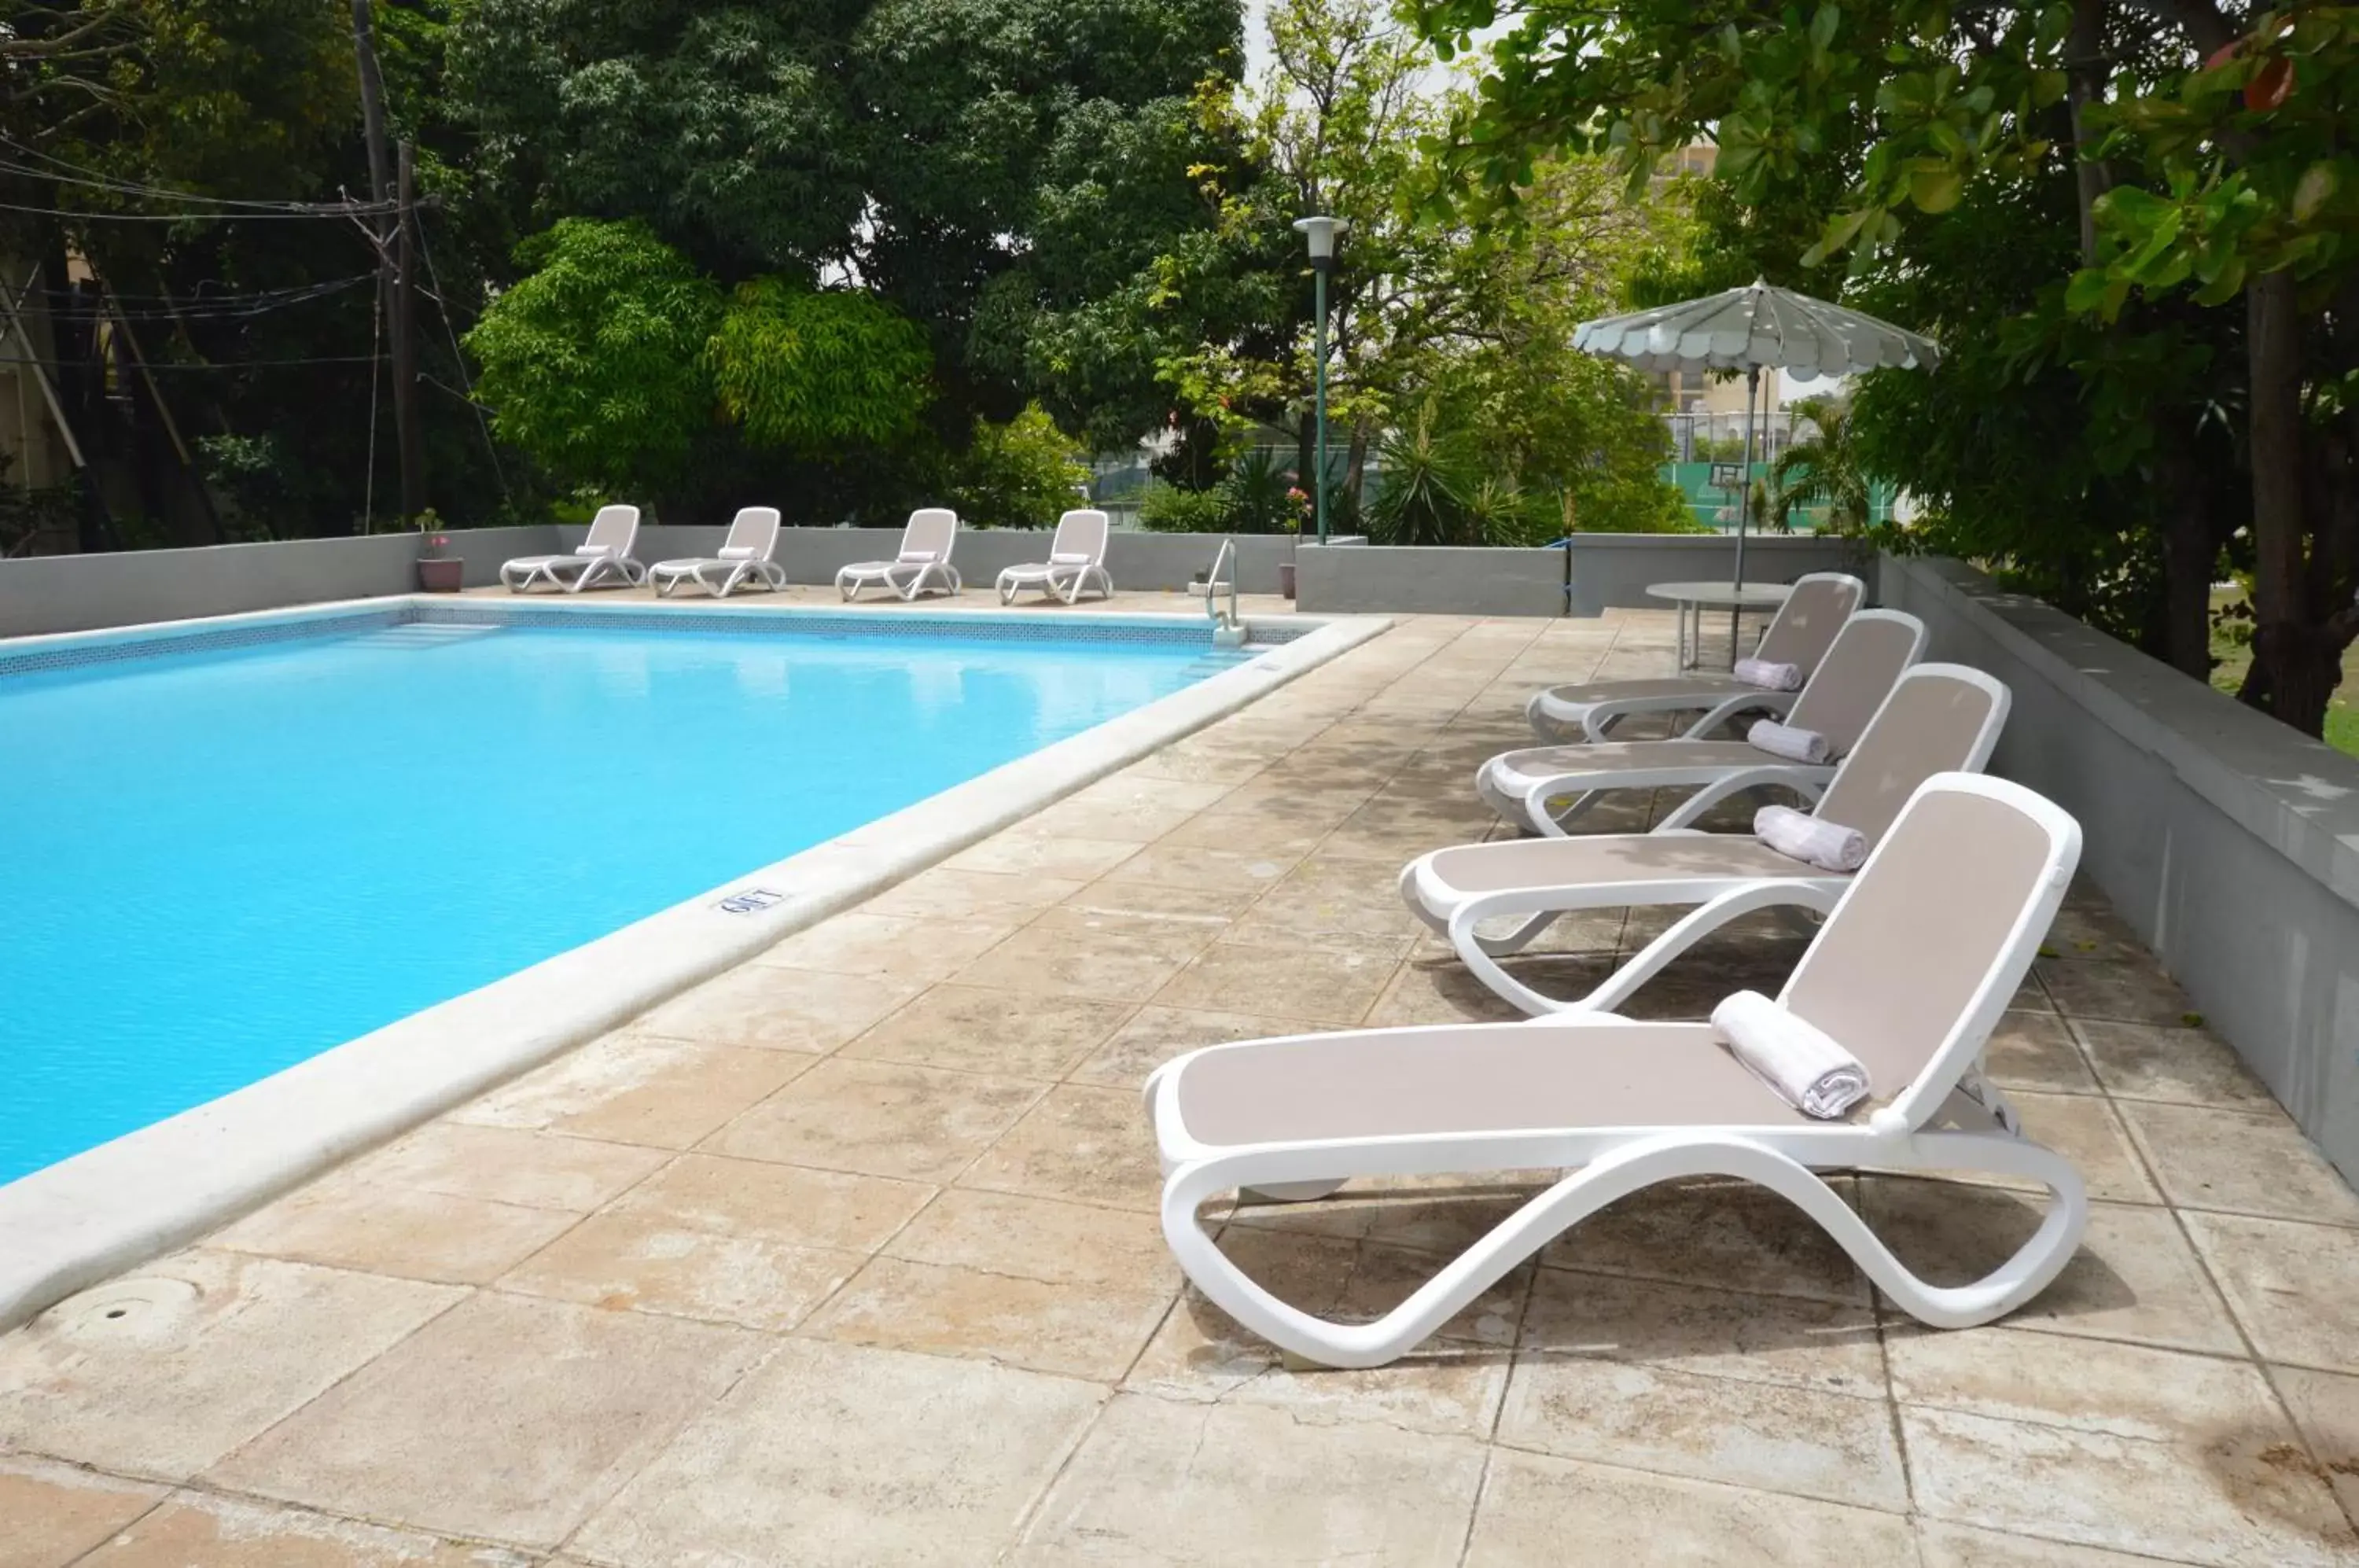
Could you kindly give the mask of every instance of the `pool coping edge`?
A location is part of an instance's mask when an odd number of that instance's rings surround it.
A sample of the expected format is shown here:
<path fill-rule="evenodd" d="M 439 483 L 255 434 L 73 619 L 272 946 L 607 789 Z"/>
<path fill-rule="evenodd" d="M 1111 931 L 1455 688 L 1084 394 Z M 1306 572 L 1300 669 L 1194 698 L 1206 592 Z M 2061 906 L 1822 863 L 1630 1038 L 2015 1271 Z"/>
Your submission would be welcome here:
<path fill-rule="evenodd" d="M 80 1290 L 230 1223 L 317 1175 L 622 1024 L 1096 781 L 1232 713 L 1391 628 L 1388 615 L 1287 616 L 1316 626 L 1241 664 L 485 985 L 418 1012 L 215 1099 L 0 1186 L 0 1334 Z M 730 913 L 719 902 L 755 888 L 782 895 L 767 908 Z"/>

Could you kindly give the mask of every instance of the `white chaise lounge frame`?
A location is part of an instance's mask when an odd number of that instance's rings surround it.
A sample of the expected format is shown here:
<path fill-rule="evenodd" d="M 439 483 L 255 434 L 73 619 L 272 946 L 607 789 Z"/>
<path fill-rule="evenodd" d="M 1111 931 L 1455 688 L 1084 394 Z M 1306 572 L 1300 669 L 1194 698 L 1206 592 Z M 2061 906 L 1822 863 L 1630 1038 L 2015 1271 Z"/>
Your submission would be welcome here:
<path fill-rule="evenodd" d="M 681 583 L 692 582 L 715 597 L 726 597 L 741 586 L 757 586 L 773 593 L 786 585 L 786 572 L 773 561 L 781 527 L 781 513 L 775 507 L 751 506 L 739 509 L 716 556 L 660 561 L 647 571 L 659 596 L 669 596 Z"/>
<path fill-rule="evenodd" d="M 1525 715 L 1542 742 L 1604 741 L 1614 725 L 1633 716 L 1659 713 L 1697 713 L 1680 734 L 1697 738 L 1745 713 L 1780 715 L 1791 709 L 1799 691 L 1775 691 L 1751 685 L 1728 675 L 1683 674 L 1680 677 L 1555 686 L 1534 694 L 1527 702 Z M 1843 572 L 1817 572 L 1799 577 L 1756 646 L 1754 657 L 1771 662 L 1799 665 L 1806 681 L 1831 648 L 1836 634 L 1864 599 L 1865 588 L 1860 578 Z"/>
<path fill-rule="evenodd" d="M 1708 787 L 1647 834 L 1567 836 L 1545 847 L 1531 838 L 1459 846 L 1420 855 L 1405 866 L 1398 887 L 1411 912 L 1447 939 L 1470 972 L 1503 999 L 1535 1017 L 1616 1008 L 1681 954 L 1731 921 L 1765 909 L 1786 908 L 1828 913 L 1855 877 L 1779 856 L 1749 834 L 1702 833 L 1685 824 L 1748 783 L 1742 774 Z M 1873 848 L 1919 782 L 1938 773 L 1980 773 L 1987 764 L 2012 706 L 2009 688 L 1984 671 L 1959 665 L 1922 662 L 1905 671 L 1813 809 L 1866 835 Z M 1550 997 L 1507 970 L 1498 960 L 1525 949 L 1562 916 L 1587 909 L 1664 905 L 1694 907 L 1583 996 Z M 1673 851 L 1659 880 L 1536 881 L 1464 892 L 1448 886 L 1448 866 L 1478 857 L 1506 866 L 1549 859 L 1607 864 L 1621 844 Z M 1483 936 L 1483 923 L 1520 917 L 1520 922 L 1503 935 Z M 1692 865 L 1678 866 L 1680 849 L 1692 850 Z M 1725 857 L 1720 867 L 1705 868 L 1716 853 Z"/>
<path fill-rule="evenodd" d="M 850 563 L 840 570 L 834 581 L 844 601 L 852 602 L 864 586 L 884 586 L 907 603 L 929 591 L 956 594 L 963 589 L 962 578 L 951 559 L 961 526 L 956 512 L 948 507 L 925 507 L 911 512 L 895 560 Z"/>
<path fill-rule="evenodd" d="M 640 509 L 635 506 L 616 504 L 600 507 L 583 541 L 571 553 L 518 558 L 505 562 L 501 570 L 502 583 L 513 593 L 526 593 L 540 582 L 576 593 L 609 575 L 620 578 L 626 585 L 636 586 L 647 582 L 647 569 L 630 557 L 640 521 Z"/>
<path fill-rule="evenodd" d="M 1782 786 L 1814 802 L 1901 674 L 1919 659 L 1927 636 L 1923 622 L 1903 612 L 1868 609 L 1852 615 L 1788 715 L 1797 726 L 1820 729 L 1837 742 L 1837 755 L 1825 765 L 1789 761 L 1735 740 L 1681 738 L 1527 748 L 1500 754 L 1476 770 L 1476 792 L 1506 820 L 1545 835 L 1563 837 L 1571 824 L 1611 791 L 1670 788 L 1703 791 L 1682 805 L 1665 825 L 1684 827 L 1723 800 L 1745 791 Z M 1872 691 L 1848 691 L 1864 668 L 1872 666 Z M 1559 799 L 1570 801 L 1562 811 L 1550 809 Z"/>
<path fill-rule="evenodd" d="M 1490 1061 L 1561 1052 L 1565 1083 L 1598 1078 L 1600 1062 L 1638 1080 L 1651 1069 L 1730 1096 L 1751 1081 L 1702 1024 L 1636 1023 L 1596 1014 L 1516 1023 L 1375 1030 L 1209 1046 L 1164 1064 L 1145 1090 L 1166 1174 L 1160 1211 L 1166 1238 L 1192 1283 L 1246 1328 L 1298 1356 L 1333 1367 L 1378 1367 L 1411 1349 L 1560 1233 L 1625 1195 L 1666 1181 L 1734 1177 L 1776 1191 L 1825 1231 L 1901 1309 L 1932 1327 L 1986 1323 L 2032 1299 L 2068 1264 L 2089 1219 L 2084 1184 L 2065 1159 L 2023 1137 L 2017 1116 L 1979 1071 L 1983 1051 L 2053 919 L 2079 855 L 2080 829 L 2061 809 L 2016 785 L 1978 776 L 1942 775 L 1920 787 L 1777 998 L 1862 1057 L 1877 1082 L 1878 1101 L 1844 1122 L 1811 1122 L 1756 1083 L 1758 1119 L 1608 1125 L 1526 1125 L 1527 1080 L 1499 1085 L 1503 1125 L 1207 1142 L 1191 1133 L 1184 1106 L 1190 1076 L 1225 1056 L 1268 1088 L 1242 1113 L 1274 1127 L 1321 1094 L 1378 1084 L 1395 1107 L 1421 1105 L 1425 1083 L 1479 1089 Z M 1386 1314 L 1365 1324 L 1335 1323 L 1285 1302 L 1231 1263 L 1199 1224 L 1199 1205 L 1225 1192 L 1311 1198 L 1357 1178 L 1485 1174 L 1538 1168 L 1567 1171 Z M 1984 1279 L 1937 1287 L 1909 1270 L 1820 1173 L 1862 1168 L 2025 1178 L 2048 1189 L 2049 1208 L 2034 1234 Z M 1946 872 L 1941 839 L 1970 840 L 1977 896 L 1960 899 L 1955 887 L 1909 887 L 1910 879 Z M 1940 967 L 1970 947 L 1971 978 Z M 1898 974 L 1876 972 L 1887 952 L 1902 957 Z"/>
<path fill-rule="evenodd" d="M 1111 597 L 1114 587 L 1103 564 L 1112 528 L 1106 513 L 1091 507 L 1065 511 L 1057 524 L 1048 561 L 1008 566 L 997 576 L 996 588 L 1002 604 L 1011 604 L 1018 592 L 1031 587 L 1071 605 L 1093 585 L 1102 598 Z"/>

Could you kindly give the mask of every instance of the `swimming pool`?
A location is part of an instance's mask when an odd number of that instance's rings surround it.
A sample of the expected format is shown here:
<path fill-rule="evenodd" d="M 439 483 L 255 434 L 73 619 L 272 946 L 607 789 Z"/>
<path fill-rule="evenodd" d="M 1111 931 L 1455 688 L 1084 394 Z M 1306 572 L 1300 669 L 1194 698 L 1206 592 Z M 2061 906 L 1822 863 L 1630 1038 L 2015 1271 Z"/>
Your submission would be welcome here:
<path fill-rule="evenodd" d="M 1246 656 L 1212 648 L 1203 623 L 1153 627 L 748 613 L 495 611 L 452 606 L 277 623 L 233 632 L 12 658 L 0 644 L 0 905 L 12 912 L 0 942 L 0 1183 L 198 1105 L 451 996 L 465 993 L 1192 684 Z"/>

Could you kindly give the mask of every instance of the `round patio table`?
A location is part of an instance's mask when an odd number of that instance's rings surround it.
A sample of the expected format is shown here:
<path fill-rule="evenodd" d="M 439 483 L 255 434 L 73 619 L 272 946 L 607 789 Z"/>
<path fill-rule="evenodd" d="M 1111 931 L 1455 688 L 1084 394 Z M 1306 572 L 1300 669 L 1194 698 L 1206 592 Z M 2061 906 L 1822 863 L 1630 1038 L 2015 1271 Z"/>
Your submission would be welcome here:
<path fill-rule="evenodd" d="M 1788 584 L 1748 583 L 1739 587 L 1734 583 L 1691 582 L 1650 584 L 1645 591 L 1648 597 L 1673 603 L 1678 612 L 1679 669 L 1683 671 L 1696 668 L 1702 659 L 1702 617 L 1706 609 L 1724 609 L 1732 611 L 1731 665 L 1736 657 L 1735 616 L 1746 611 L 1772 611 L 1782 606 L 1791 591 Z M 1689 629 L 1691 617 L 1694 628 L 1692 637 Z"/>

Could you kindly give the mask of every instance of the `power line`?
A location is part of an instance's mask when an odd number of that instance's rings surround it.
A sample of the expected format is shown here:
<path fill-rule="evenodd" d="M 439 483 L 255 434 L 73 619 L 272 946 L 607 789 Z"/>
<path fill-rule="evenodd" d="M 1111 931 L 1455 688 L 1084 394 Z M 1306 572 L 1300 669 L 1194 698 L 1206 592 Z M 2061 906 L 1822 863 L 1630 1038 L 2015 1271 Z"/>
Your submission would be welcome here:
<path fill-rule="evenodd" d="M 352 202 L 304 211 L 201 211 L 158 213 L 112 212 L 48 207 L 0 201 L 0 210 L 46 216 L 110 222 L 228 222 L 255 220 L 342 219 L 390 212 L 392 207 L 362 202 Z"/>
<path fill-rule="evenodd" d="M 71 173 L 60 173 L 0 161 L 0 171 L 113 192 L 295 215 L 342 215 L 350 209 L 377 210 L 381 203 L 318 203 L 291 199 L 260 200 L 220 197 L 154 185 L 111 175 L 84 165 L 75 164 L 0 134 L 0 143 Z"/>
<path fill-rule="evenodd" d="M 153 372 L 231 372 L 253 368 L 270 368 L 374 363 L 380 355 L 348 355 L 341 356 L 318 356 L 215 363 L 156 362 L 146 366 Z M 60 360 L 29 356 L 0 355 L 0 364 L 38 365 L 49 370 L 72 370 L 94 367 L 95 361 Z"/>

